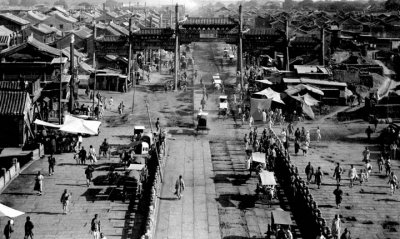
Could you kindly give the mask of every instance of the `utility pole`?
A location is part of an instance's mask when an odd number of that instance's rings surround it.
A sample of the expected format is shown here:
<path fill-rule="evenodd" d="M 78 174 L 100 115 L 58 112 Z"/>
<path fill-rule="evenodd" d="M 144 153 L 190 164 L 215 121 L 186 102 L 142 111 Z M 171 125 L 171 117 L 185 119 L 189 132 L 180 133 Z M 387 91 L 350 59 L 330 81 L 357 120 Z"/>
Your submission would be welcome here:
<path fill-rule="evenodd" d="M 325 66 L 325 38 L 324 29 L 322 25 L 321 30 L 321 65 L 324 66 Z"/>
<path fill-rule="evenodd" d="M 93 40 L 93 61 L 94 77 L 93 94 L 93 102 L 92 100 L 93 110 L 95 107 L 95 97 L 96 83 L 97 85 L 96 78 L 97 71 L 96 68 L 96 58 L 95 54 L 96 46 L 96 37 L 97 31 L 96 26 L 96 22 L 94 23 Z"/>
<path fill-rule="evenodd" d="M 178 79 L 179 58 L 179 23 L 178 16 L 179 18 L 178 8 L 178 4 L 176 4 L 175 9 L 175 21 L 176 19 L 175 26 L 175 67 L 174 72 L 175 70 L 175 77 L 174 75 L 175 81 L 175 91 L 177 91 Z"/>
<path fill-rule="evenodd" d="M 286 42 L 285 55 L 286 71 L 289 71 L 290 66 L 289 49 L 289 45 L 290 41 L 289 36 L 289 20 L 285 20 L 285 34 Z"/>
<path fill-rule="evenodd" d="M 74 34 L 71 35 L 70 50 L 70 72 L 71 76 L 70 83 L 70 94 L 69 105 L 69 109 L 70 113 L 72 113 L 74 109 L 74 103 L 75 97 L 74 99 L 75 91 L 75 75 L 74 58 L 75 60 L 74 53 L 74 43 L 75 39 Z"/>
<path fill-rule="evenodd" d="M 60 76 L 59 93 L 59 125 L 63 124 L 62 123 L 62 101 L 61 103 L 62 97 L 62 85 L 63 69 L 63 63 L 61 47 L 60 48 Z"/>
<path fill-rule="evenodd" d="M 243 35 L 243 20 L 242 9 L 242 5 L 239 5 L 239 39 L 237 51 L 237 65 L 238 71 L 240 74 L 240 80 L 241 88 L 242 90 L 244 85 L 243 78 L 243 51 L 242 47 L 243 47 L 242 41 Z"/>
<path fill-rule="evenodd" d="M 125 81 L 125 87 L 127 93 L 128 91 L 128 81 L 131 80 L 131 68 L 132 62 L 131 64 L 132 52 L 132 15 L 129 20 L 129 41 L 128 58 L 128 62 L 127 77 Z"/>

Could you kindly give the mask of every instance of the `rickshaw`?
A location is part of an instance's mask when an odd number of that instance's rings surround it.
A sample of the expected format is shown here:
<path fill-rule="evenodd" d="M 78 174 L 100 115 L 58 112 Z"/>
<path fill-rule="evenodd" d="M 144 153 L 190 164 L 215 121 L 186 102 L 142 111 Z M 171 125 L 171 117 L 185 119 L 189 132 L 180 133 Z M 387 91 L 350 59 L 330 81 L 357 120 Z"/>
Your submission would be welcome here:
<path fill-rule="evenodd" d="M 276 185 L 277 185 L 274 174 L 273 172 L 265 171 L 262 170 L 258 175 L 259 182 L 257 185 L 257 190 L 256 188 L 257 196 L 261 191 L 262 195 L 262 199 L 266 198 L 267 202 L 271 208 L 271 203 L 273 198 L 275 198 L 276 194 Z"/>
<path fill-rule="evenodd" d="M 226 58 L 228 58 L 228 50 L 226 49 L 224 49 L 223 57 Z"/>
<path fill-rule="evenodd" d="M 228 113 L 228 99 L 226 95 L 223 95 L 219 96 L 219 111 L 218 116 L 226 117 Z"/>
<path fill-rule="evenodd" d="M 130 198 L 134 197 L 136 195 L 140 195 L 142 190 L 142 185 L 147 179 L 147 168 L 145 164 L 130 164 L 128 168 L 126 168 L 125 174 L 123 178 L 118 183 L 117 187 L 118 187 L 122 184 L 123 188 L 122 193 L 122 201 L 125 202 L 125 201 L 129 196 L 130 194 Z M 134 191 L 136 188 L 136 194 Z"/>
<path fill-rule="evenodd" d="M 218 75 L 214 75 L 212 76 L 213 80 L 213 84 L 215 88 L 215 89 L 220 90 L 222 87 L 222 81 L 219 75 L 217 74 Z"/>
<path fill-rule="evenodd" d="M 204 131 L 204 130 L 208 133 L 209 128 L 207 126 L 207 119 L 208 113 L 206 112 L 199 112 L 197 116 L 198 122 L 196 129 L 196 133 L 198 133 L 200 131 Z"/>
<path fill-rule="evenodd" d="M 279 208 L 277 209 L 272 211 L 271 214 L 271 226 L 269 231 L 269 235 L 275 235 L 275 237 L 278 237 L 279 231 L 282 229 L 286 229 L 290 231 L 290 228 L 293 224 L 290 213 Z"/>
<path fill-rule="evenodd" d="M 257 152 L 252 152 L 252 166 L 251 164 L 252 171 L 259 172 L 264 169 L 265 169 L 266 165 L 265 153 Z"/>
<path fill-rule="evenodd" d="M 133 138 L 132 142 L 133 141 L 136 141 L 140 140 L 140 135 L 144 133 L 145 127 L 146 126 L 137 125 L 133 127 L 133 137 L 135 137 L 137 138 Z"/>

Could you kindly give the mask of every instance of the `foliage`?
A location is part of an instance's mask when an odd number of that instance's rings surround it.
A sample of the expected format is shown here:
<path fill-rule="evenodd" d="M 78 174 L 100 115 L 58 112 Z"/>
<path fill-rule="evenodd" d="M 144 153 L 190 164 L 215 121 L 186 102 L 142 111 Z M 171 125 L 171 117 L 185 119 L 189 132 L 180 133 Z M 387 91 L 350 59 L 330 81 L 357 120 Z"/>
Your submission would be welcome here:
<path fill-rule="evenodd" d="M 400 10 L 400 0 L 387 0 L 384 5 L 386 10 L 391 11 L 393 11 Z"/>
<path fill-rule="evenodd" d="M 66 1 L 67 0 L 58 0 L 54 2 L 54 5 L 57 6 L 63 6 L 64 9 L 68 9 L 68 5 Z"/>

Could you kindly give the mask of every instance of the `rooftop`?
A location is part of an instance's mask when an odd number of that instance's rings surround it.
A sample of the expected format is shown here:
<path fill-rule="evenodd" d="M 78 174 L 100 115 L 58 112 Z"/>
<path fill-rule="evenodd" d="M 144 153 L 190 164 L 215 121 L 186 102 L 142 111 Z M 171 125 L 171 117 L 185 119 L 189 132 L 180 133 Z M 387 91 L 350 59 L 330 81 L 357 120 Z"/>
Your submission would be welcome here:
<path fill-rule="evenodd" d="M 25 109 L 30 100 L 29 97 L 28 93 L 24 91 L 10 91 L 0 90 L 0 115 L 3 116 L 20 116 L 24 115 Z"/>
<path fill-rule="evenodd" d="M 30 22 L 26 20 L 14 15 L 10 13 L 2 13 L 1 15 L 0 13 L 0 17 L 4 18 L 5 19 L 9 20 L 17 24 L 22 26 L 24 25 L 28 25 Z"/>

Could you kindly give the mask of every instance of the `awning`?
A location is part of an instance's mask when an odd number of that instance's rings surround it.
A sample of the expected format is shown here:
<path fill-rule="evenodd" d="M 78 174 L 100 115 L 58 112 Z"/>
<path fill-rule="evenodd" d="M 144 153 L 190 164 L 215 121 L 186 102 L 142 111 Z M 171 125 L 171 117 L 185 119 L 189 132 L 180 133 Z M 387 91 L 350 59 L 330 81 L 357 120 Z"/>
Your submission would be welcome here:
<path fill-rule="evenodd" d="M 4 205 L 0 203 L 0 217 L 5 217 L 14 218 L 19 216 L 25 214 L 25 213 L 14 209 Z"/>
<path fill-rule="evenodd" d="M 264 84 L 270 85 L 274 84 L 272 82 L 266 79 L 262 79 L 264 80 L 256 80 L 256 82 Z"/>
<path fill-rule="evenodd" d="M 292 95 L 296 94 L 304 90 L 306 90 L 319 95 L 324 95 L 324 92 L 321 90 L 315 87 L 310 86 L 305 84 L 298 84 L 298 85 L 291 87 L 290 87 L 286 90 L 285 91 L 287 94 Z"/>
<path fill-rule="evenodd" d="M 262 185 L 277 185 L 274 174 L 275 173 L 267 171 L 263 171 L 259 173 L 260 180 Z"/>
<path fill-rule="evenodd" d="M 37 119 L 34 121 L 35 124 L 44 126 L 49 127 L 55 128 L 59 128 L 63 125 L 58 125 L 50 123 Z"/>
<path fill-rule="evenodd" d="M 62 131 L 70 133 L 94 135 L 98 135 L 98 130 L 101 123 L 100 121 L 85 120 L 74 117 L 70 115 L 66 115 L 65 118 L 63 126 L 59 129 Z"/>
<path fill-rule="evenodd" d="M 275 225 L 291 225 L 293 224 L 291 218 L 290 213 L 282 210 L 275 210 L 273 211 L 272 212 L 272 219 Z"/>
<path fill-rule="evenodd" d="M 266 163 L 265 158 L 265 153 L 257 152 L 253 152 L 255 153 L 252 153 L 253 162 Z"/>
<path fill-rule="evenodd" d="M 125 170 L 132 170 L 141 171 L 144 167 L 146 165 L 142 164 L 130 164 L 130 166 Z"/>
<path fill-rule="evenodd" d="M 267 88 L 259 92 L 253 93 L 257 95 L 262 95 L 268 98 L 268 99 L 272 99 L 272 101 L 279 102 L 277 103 L 285 104 L 281 99 L 280 95 L 281 94 L 275 91 L 270 88 Z"/>

